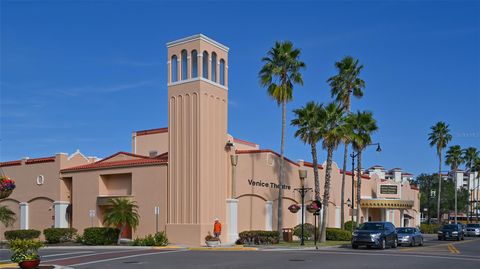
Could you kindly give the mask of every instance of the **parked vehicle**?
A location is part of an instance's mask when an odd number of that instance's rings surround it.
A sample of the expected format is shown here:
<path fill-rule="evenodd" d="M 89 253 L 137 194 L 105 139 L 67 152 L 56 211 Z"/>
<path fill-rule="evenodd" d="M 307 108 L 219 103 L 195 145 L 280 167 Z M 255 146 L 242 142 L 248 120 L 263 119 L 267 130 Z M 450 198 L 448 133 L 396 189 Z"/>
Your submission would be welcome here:
<path fill-rule="evenodd" d="M 418 228 L 407 227 L 403 227 L 401 228 L 397 228 L 396 230 L 398 238 L 398 241 L 399 245 L 407 245 L 412 247 L 417 245 L 422 246 L 423 246 L 423 242 L 424 240 L 423 236 L 421 232 Z"/>
<path fill-rule="evenodd" d="M 477 224 L 467 224 L 466 227 L 466 236 L 480 236 L 480 223 L 475 223 Z"/>
<path fill-rule="evenodd" d="M 390 222 L 367 222 L 360 225 L 359 228 L 354 231 L 352 235 L 352 248 L 356 249 L 360 246 L 366 246 L 367 248 L 376 247 L 384 249 L 388 246 L 396 248 L 398 244 L 398 239 L 396 230 L 394 225 Z"/>
<path fill-rule="evenodd" d="M 462 227 L 461 224 L 446 224 L 442 226 L 442 227 L 438 232 L 438 240 L 445 240 L 449 239 L 458 240 L 464 240 L 465 235 Z"/>

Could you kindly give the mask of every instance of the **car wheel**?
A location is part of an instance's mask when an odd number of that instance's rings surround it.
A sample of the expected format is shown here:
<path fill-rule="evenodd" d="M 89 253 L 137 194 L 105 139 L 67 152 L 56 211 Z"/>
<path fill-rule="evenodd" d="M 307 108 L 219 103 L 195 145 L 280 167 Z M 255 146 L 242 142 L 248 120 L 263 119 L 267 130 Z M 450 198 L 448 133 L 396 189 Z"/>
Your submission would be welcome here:
<path fill-rule="evenodd" d="M 409 246 L 412 247 L 416 246 L 415 245 L 415 240 L 413 239 L 411 239 Z"/>
<path fill-rule="evenodd" d="M 465 239 L 464 235 L 462 235 L 461 240 L 464 240 Z"/>
<path fill-rule="evenodd" d="M 369 245 L 366 246 L 367 249 L 370 249 L 373 248 Z"/>
<path fill-rule="evenodd" d="M 393 243 L 392 248 L 397 248 L 398 244 L 398 238 L 395 238 Z"/>
<path fill-rule="evenodd" d="M 423 246 L 424 245 L 423 238 L 421 238 L 420 241 L 419 246 Z"/>
<path fill-rule="evenodd" d="M 386 248 L 386 243 L 385 239 L 381 239 L 380 245 L 380 249 L 382 249 L 382 250 Z"/>
<path fill-rule="evenodd" d="M 352 244 L 352 249 L 358 249 L 358 245 L 356 244 Z"/>

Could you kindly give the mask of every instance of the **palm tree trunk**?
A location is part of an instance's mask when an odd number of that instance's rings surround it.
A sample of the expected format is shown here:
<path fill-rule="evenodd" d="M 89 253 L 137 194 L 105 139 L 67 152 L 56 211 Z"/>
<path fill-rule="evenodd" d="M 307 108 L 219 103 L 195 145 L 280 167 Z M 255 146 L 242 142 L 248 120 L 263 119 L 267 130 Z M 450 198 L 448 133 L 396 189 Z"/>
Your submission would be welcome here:
<path fill-rule="evenodd" d="M 475 189 L 475 194 L 476 198 L 475 203 L 475 209 L 476 221 L 478 224 L 479 220 L 479 205 L 478 200 L 479 200 L 480 182 L 480 171 L 478 171 L 477 174 L 477 187 Z"/>
<path fill-rule="evenodd" d="M 441 224 L 440 208 L 441 198 L 441 182 L 442 184 L 441 169 L 442 165 L 441 150 L 438 156 L 439 158 L 439 171 L 438 175 L 439 179 L 438 189 L 437 204 L 437 224 Z"/>
<path fill-rule="evenodd" d="M 126 226 L 125 224 L 122 224 L 120 230 L 119 237 L 118 235 L 117 245 L 120 245 L 121 241 L 121 238 Z"/>
<path fill-rule="evenodd" d="M 321 227 L 321 233 L 320 242 L 322 243 L 326 241 L 326 230 L 328 222 L 328 217 L 329 199 L 330 195 L 331 175 L 331 171 L 333 151 L 333 147 L 329 146 L 327 150 L 327 162 L 326 166 L 325 183 L 324 187 L 323 206 L 322 222 Z"/>
<path fill-rule="evenodd" d="M 278 230 L 280 234 L 282 234 L 283 222 L 283 200 L 282 202 L 283 192 L 282 186 L 284 183 L 284 155 L 285 139 L 286 117 L 286 100 L 283 100 L 282 105 L 282 119 L 281 142 L 281 146 L 280 169 L 279 186 L 278 195 L 278 205 L 277 214 L 278 218 L 277 229 Z"/>
<path fill-rule="evenodd" d="M 455 192 L 454 195 L 455 217 L 455 224 L 459 223 L 457 221 L 457 170 L 455 167 L 454 172 L 455 179 L 454 183 L 455 181 L 454 185 L 455 184 L 454 188 Z"/>
<path fill-rule="evenodd" d="M 360 208 L 361 196 L 361 164 L 362 158 L 361 160 L 362 152 L 360 149 L 357 154 L 358 154 L 357 159 L 357 191 L 356 189 L 357 194 L 356 201 L 357 205 L 356 220 L 356 224 L 357 228 L 360 223 L 360 214 L 361 206 Z"/>
<path fill-rule="evenodd" d="M 345 201 L 345 182 L 347 165 L 348 151 L 348 143 L 345 143 L 344 152 L 343 166 L 342 169 L 343 169 L 341 185 L 341 215 L 341 228 L 344 229 L 345 217 L 344 219 Z"/>
<path fill-rule="evenodd" d="M 318 165 L 317 152 L 316 145 L 317 144 L 313 143 L 311 145 L 311 150 L 313 162 L 314 181 L 315 187 L 315 200 L 319 200 L 320 198 L 320 186 L 318 170 Z"/>
<path fill-rule="evenodd" d="M 467 224 L 470 223 L 470 218 L 472 214 L 471 208 L 472 208 L 471 194 L 471 190 L 470 179 L 472 172 L 472 166 L 470 163 L 469 171 L 469 175 L 467 185 L 468 192 L 467 193 L 467 202 L 468 200 L 467 209 Z"/>

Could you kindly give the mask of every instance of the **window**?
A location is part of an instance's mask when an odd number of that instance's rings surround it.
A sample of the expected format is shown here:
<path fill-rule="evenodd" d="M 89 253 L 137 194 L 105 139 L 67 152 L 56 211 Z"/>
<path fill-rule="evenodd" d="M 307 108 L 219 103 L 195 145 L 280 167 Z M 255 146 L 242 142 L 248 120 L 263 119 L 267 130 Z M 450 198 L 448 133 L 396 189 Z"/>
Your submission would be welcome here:
<path fill-rule="evenodd" d="M 177 57 L 178 56 L 174 55 L 171 58 L 171 80 L 172 82 L 176 82 L 178 79 L 178 66 Z"/>
<path fill-rule="evenodd" d="M 209 59 L 209 55 L 208 52 L 204 51 L 203 54 L 203 62 L 202 69 L 203 69 L 202 71 L 203 75 L 202 73 L 203 78 L 208 78 L 208 67 L 209 67 L 208 63 Z"/>
<path fill-rule="evenodd" d="M 191 62 L 192 64 L 191 77 L 194 78 L 198 77 L 198 54 L 196 50 L 193 50 L 191 53 Z"/>
<path fill-rule="evenodd" d="M 182 58 L 181 61 L 182 76 L 182 80 L 184 80 L 188 79 L 188 73 L 187 56 L 187 52 L 186 50 L 182 50 L 181 55 Z"/>
<path fill-rule="evenodd" d="M 225 62 L 223 58 L 222 60 L 221 58 L 219 67 L 220 71 L 219 69 L 220 83 L 221 85 L 225 85 Z"/>
<path fill-rule="evenodd" d="M 211 75 L 211 80 L 216 82 L 217 81 L 216 78 L 217 73 L 216 69 L 217 65 L 217 56 L 215 52 L 212 53 L 211 68 L 212 68 Z"/>

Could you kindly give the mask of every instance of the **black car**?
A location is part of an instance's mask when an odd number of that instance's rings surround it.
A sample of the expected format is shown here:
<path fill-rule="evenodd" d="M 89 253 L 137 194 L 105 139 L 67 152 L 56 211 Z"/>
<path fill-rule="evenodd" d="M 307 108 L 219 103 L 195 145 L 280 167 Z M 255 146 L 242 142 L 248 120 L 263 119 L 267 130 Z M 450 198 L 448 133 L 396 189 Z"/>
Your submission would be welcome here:
<path fill-rule="evenodd" d="M 438 240 L 445 240 L 449 239 L 458 240 L 464 240 L 465 234 L 463 228 L 461 224 L 446 224 L 442 226 L 442 227 L 438 232 Z"/>
<path fill-rule="evenodd" d="M 394 225 L 390 222 L 367 222 L 360 225 L 355 231 L 352 235 L 352 248 L 356 249 L 360 246 L 364 245 L 368 248 L 375 247 L 382 249 L 384 249 L 388 246 L 396 248 L 398 244 L 398 238 L 396 230 Z"/>

